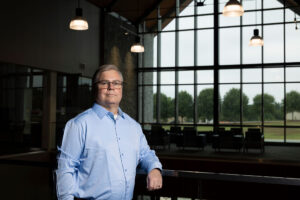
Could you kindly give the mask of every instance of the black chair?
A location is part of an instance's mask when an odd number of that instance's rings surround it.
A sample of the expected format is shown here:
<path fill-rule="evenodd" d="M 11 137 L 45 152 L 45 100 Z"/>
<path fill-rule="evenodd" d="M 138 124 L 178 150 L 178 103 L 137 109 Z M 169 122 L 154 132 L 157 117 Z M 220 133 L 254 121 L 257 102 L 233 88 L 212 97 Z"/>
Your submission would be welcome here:
<path fill-rule="evenodd" d="M 201 136 L 201 135 L 205 135 L 206 139 L 206 144 L 211 144 L 212 143 L 213 131 L 198 131 L 198 135 Z"/>
<path fill-rule="evenodd" d="M 145 129 L 143 129 L 143 132 L 147 140 L 147 142 L 149 142 L 151 138 L 151 130 Z"/>
<path fill-rule="evenodd" d="M 234 148 L 238 149 L 240 151 L 243 147 L 244 143 L 244 139 L 243 128 L 231 128 L 230 131 L 232 132 L 233 136 L 233 142 Z"/>
<path fill-rule="evenodd" d="M 195 127 L 184 127 L 183 132 L 183 148 L 192 147 L 200 148 L 204 149 L 204 148 L 206 144 L 206 135 L 202 134 L 200 135 L 199 136 Z"/>
<path fill-rule="evenodd" d="M 222 137 L 219 137 L 225 133 L 225 128 L 221 127 L 217 127 L 219 128 L 215 128 L 212 136 L 212 148 L 216 149 L 214 150 L 219 150 L 220 152 L 220 138 Z"/>
<path fill-rule="evenodd" d="M 214 133 L 213 138 L 212 147 L 216 150 L 220 151 L 222 149 L 235 149 L 239 151 L 240 152 L 243 146 L 244 142 L 244 136 L 241 128 L 235 128 L 232 130 L 226 131 L 223 129 L 216 129 L 218 130 Z"/>
<path fill-rule="evenodd" d="M 167 144 L 170 150 L 170 138 L 166 131 L 163 129 L 161 125 L 152 125 L 151 128 L 151 132 L 150 136 L 149 141 L 148 140 L 150 146 L 156 149 L 156 148 L 163 147 L 164 150 Z"/>
<path fill-rule="evenodd" d="M 254 128 L 249 128 L 247 132 L 246 130 L 245 136 L 244 151 L 248 152 L 248 149 L 252 148 L 256 149 L 260 149 L 260 150 L 262 154 L 265 150 L 264 145 L 264 135 L 261 131 L 260 129 Z"/>
<path fill-rule="evenodd" d="M 170 137 L 170 143 L 173 143 L 178 144 L 178 140 L 180 139 L 180 136 L 182 136 L 182 131 L 180 126 L 171 126 L 170 129 L 169 133 Z"/>
<path fill-rule="evenodd" d="M 232 128 L 230 129 L 233 134 L 236 135 L 243 135 L 243 129 L 241 128 Z"/>

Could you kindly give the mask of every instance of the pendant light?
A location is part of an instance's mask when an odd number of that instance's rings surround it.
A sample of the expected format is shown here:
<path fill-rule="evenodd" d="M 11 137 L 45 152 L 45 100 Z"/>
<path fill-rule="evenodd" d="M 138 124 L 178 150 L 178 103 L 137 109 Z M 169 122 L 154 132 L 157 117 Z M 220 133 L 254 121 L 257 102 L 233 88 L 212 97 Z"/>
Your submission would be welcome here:
<path fill-rule="evenodd" d="M 249 46 L 263 46 L 264 42 L 262 37 L 259 36 L 259 31 L 256 27 L 254 30 L 254 33 L 250 40 Z M 257 27 L 257 3 L 255 0 L 256 6 L 256 12 L 255 10 L 256 14 L 255 19 L 256 25 Z"/>
<path fill-rule="evenodd" d="M 83 19 L 83 12 L 81 7 L 80 9 L 80 0 L 78 0 L 78 7 L 76 9 L 76 13 L 75 11 L 76 15 L 75 18 L 72 19 L 69 25 L 69 28 L 72 30 L 76 30 L 80 31 L 87 30 L 88 28 L 88 23 L 84 17 Z"/>
<path fill-rule="evenodd" d="M 242 16 L 244 12 L 244 10 L 241 4 L 236 0 L 229 0 L 226 4 L 223 10 L 223 15 L 227 17 L 235 17 Z"/>
<path fill-rule="evenodd" d="M 135 33 L 136 37 L 136 43 L 135 43 L 131 46 L 130 51 L 133 53 L 143 53 L 144 51 L 144 47 L 141 43 L 139 35 Z M 138 11 L 140 11 L 139 8 L 140 10 L 139 0 L 137 0 L 137 10 L 138 16 L 140 12 Z M 137 30 L 139 33 L 139 26 L 138 24 L 136 28 Z"/>
<path fill-rule="evenodd" d="M 138 36 L 136 36 L 136 43 L 134 43 L 131 47 L 131 52 L 134 53 L 143 53 L 144 51 L 144 47 L 140 42 L 140 37 Z"/>
<path fill-rule="evenodd" d="M 262 37 L 259 36 L 259 31 L 258 29 L 254 29 L 254 35 L 251 37 L 249 45 L 252 46 L 263 46 L 264 43 Z"/>

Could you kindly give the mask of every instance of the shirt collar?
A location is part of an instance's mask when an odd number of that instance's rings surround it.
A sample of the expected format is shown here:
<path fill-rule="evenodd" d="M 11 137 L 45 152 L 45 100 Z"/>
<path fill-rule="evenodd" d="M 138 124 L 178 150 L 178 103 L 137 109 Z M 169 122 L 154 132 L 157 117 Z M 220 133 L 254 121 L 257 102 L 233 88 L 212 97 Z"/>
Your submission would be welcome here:
<path fill-rule="evenodd" d="M 102 119 L 105 115 L 108 115 L 113 117 L 113 114 L 107 110 L 102 106 L 96 103 L 95 102 L 93 106 L 92 107 L 92 108 L 94 111 L 98 116 L 98 117 Z M 122 108 L 118 108 L 118 115 L 125 119 L 125 117 L 124 112 L 120 109 Z"/>

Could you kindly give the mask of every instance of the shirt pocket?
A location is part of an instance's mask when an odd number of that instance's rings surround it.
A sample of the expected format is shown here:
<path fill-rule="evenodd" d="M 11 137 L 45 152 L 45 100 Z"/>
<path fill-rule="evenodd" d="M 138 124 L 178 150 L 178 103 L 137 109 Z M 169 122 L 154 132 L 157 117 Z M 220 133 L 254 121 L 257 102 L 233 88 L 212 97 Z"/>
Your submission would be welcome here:
<path fill-rule="evenodd" d="M 79 162 L 81 162 L 79 172 L 80 173 L 79 180 L 80 187 L 85 189 L 86 194 L 92 194 L 92 196 L 97 197 L 101 196 L 101 198 L 107 199 L 111 194 L 111 178 L 109 174 L 108 163 L 106 152 L 100 147 L 96 148 L 85 148 L 82 157 Z"/>

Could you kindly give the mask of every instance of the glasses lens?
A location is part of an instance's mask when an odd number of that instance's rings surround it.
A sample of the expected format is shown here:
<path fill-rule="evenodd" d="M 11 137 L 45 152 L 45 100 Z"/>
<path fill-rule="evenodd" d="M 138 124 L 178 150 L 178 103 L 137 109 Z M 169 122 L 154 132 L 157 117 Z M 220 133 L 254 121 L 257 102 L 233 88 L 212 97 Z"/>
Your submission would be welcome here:
<path fill-rule="evenodd" d="M 101 89 L 102 88 L 106 88 L 110 87 L 110 88 L 112 87 L 118 89 L 122 87 L 123 83 L 120 81 L 111 81 L 113 82 L 105 81 L 99 81 L 98 83 Z"/>

